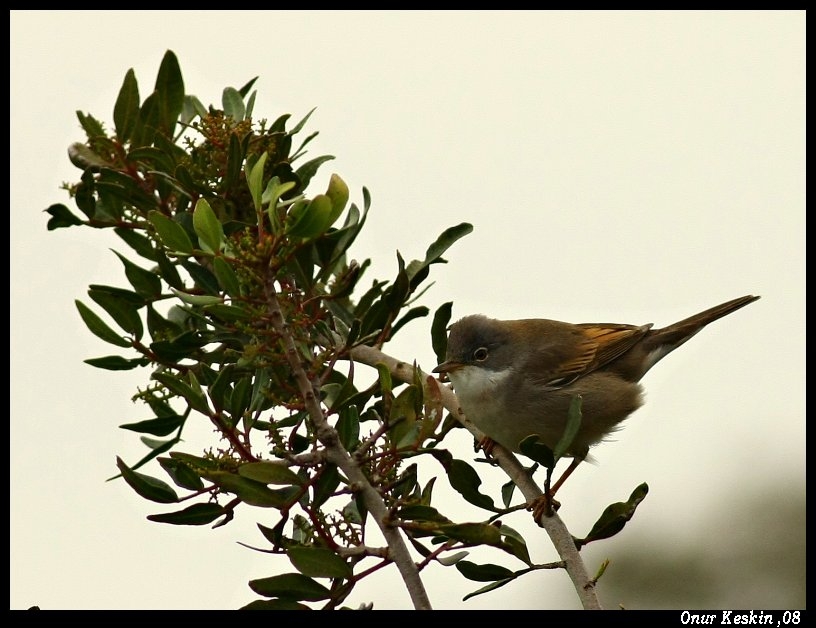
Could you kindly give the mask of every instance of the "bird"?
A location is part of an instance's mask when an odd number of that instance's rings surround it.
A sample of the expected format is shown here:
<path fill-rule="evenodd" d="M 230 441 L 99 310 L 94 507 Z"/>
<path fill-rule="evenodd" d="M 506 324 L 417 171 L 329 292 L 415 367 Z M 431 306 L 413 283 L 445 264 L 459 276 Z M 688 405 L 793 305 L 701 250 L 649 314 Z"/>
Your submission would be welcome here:
<path fill-rule="evenodd" d="M 449 326 L 445 359 L 432 370 L 450 382 L 465 416 L 486 435 L 480 444 L 488 453 L 495 442 L 516 453 L 521 453 L 521 442 L 534 435 L 538 442 L 553 450 L 565 434 L 573 399 L 580 398 L 581 419 L 577 431 L 562 454 L 573 461 L 556 483 L 550 487 L 552 468 L 548 468 L 545 497 L 549 500 L 580 463 L 588 459 L 590 449 L 619 429 L 621 422 L 642 406 L 644 389 L 640 381 L 652 367 L 711 323 L 757 300 L 759 296 L 747 295 L 726 302 L 662 328 L 655 329 L 653 324 L 573 323 L 547 319 L 498 320 L 479 314 L 468 315 Z"/>

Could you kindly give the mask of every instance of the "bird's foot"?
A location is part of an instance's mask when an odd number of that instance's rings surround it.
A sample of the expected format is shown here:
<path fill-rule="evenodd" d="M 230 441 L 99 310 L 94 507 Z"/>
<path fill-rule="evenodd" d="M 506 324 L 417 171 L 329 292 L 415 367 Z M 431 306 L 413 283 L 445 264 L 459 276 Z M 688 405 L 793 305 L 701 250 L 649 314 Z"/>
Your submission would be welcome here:
<path fill-rule="evenodd" d="M 530 501 L 526 507 L 527 510 L 532 512 L 534 519 L 539 526 L 542 526 L 539 522 L 542 516 L 550 517 L 554 515 L 561 505 L 550 493 L 546 493 Z"/>

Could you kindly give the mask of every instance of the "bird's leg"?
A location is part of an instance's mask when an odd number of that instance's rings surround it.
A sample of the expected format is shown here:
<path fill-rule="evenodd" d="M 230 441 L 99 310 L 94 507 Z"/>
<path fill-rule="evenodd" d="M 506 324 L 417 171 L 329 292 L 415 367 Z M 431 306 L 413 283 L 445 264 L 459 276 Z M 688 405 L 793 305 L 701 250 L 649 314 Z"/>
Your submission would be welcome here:
<path fill-rule="evenodd" d="M 560 508 L 560 503 L 554 499 L 555 494 L 582 461 L 582 458 L 573 458 L 569 466 L 551 488 L 552 473 L 554 468 L 547 467 L 547 472 L 544 485 L 544 495 L 535 499 L 529 504 L 527 509 L 532 511 L 535 520 L 538 521 L 542 515 L 551 516 Z"/>
<path fill-rule="evenodd" d="M 498 465 L 492 455 L 492 451 L 495 445 L 496 444 L 494 440 L 487 436 L 483 436 L 482 438 L 476 441 L 475 445 L 475 449 L 477 452 L 480 448 L 484 452 L 487 459 L 494 466 Z"/>

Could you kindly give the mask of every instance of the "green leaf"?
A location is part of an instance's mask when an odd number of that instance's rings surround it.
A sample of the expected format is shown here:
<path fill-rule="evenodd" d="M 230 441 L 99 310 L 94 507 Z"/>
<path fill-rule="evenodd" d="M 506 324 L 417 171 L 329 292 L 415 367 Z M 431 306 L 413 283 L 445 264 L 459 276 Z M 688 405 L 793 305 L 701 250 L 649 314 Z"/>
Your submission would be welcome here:
<path fill-rule="evenodd" d="M 437 360 L 437 365 L 445 361 L 447 348 L 447 328 L 451 318 L 452 310 L 452 302 L 446 302 L 437 309 L 432 322 L 431 331 L 432 346 Z"/>
<path fill-rule="evenodd" d="M 507 579 L 494 582 L 468 594 L 463 597 L 463 602 L 471 598 L 484 593 L 497 589 L 507 584 L 516 578 L 509 578 Z"/>
<path fill-rule="evenodd" d="M 222 256 L 218 256 L 213 259 L 213 270 L 220 286 L 230 297 L 237 298 L 241 296 L 240 286 L 238 278 L 231 265 Z"/>
<path fill-rule="evenodd" d="M 270 577 L 252 580 L 248 583 L 250 588 L 256 593 L 269 597 L 279 597 L 291 600 L 297 600 L 316 601 L 329 598 L 330 594 L 329 589 L 310 578 L 299 573 L 288 573 Z"/>
<path fill-rule="evenodd" d="M 553 451 L 543 443 L 539 442 L 540 437 L 536 434 L 532 434 L 523 439 L 519 445 L 519 449 L 522 454 L 541 464 L 549 469 L 553 469 L 556 462 Z"/>
<path fill-rule="evenodd" d="M 255 600 L 238 609 L 240 610 L 311 610 L 311 608 L 304 604 L 291 600 L 275 598 L 274 599 L 264 600 Z"/>
<path fill-rule="evenodd" d="M 163 503 L 173 503 L 178 501 L 177 495 L 173 489 L 169 485 L 162 481 L 152 477 L 132 470 L 118 457 L 116 457 L 117 465 L 124 479 L 139 495 L 148 500 Z"/>
<path fill-rule="evenodd" d="M 580 429 L 582 418 L 582 397 L 576 394 L 571 400 L 570 408 L 568 414 L 568 419 L 565 431 L 553 450 L 553 454 L 555 461 L 559 460 L 570 448 L 575 437 Z"/>
<path fill-rule="evenodd" d="M 205 306 L 223 303 L 222 297 L 213 295 L 193 295 L 173 288 L 169 289 L 181 300 L 188 305 L 199 306 Z"/>
<path fill-rule="evenodd" d="M 182 510 L 171 513 L 153 515 L 149 515 L 147 519 L 154 522 L 165 523 L 176 525 L 205 525 L 213 521 L 228 512 L 223 507 L 215 503 L 204 503 L 192 505 Z"/>
<path fill-rule="evenodd" d="M 350 405 L 342 408 L 339 413 L 339 417 L 335 426 L 342 444 L 348 450 L 353 450 L 359 442 L 360 427 L 359 420 L 359 409 L 354 405 Z"/>
<path fill-rule="evenodd" d="M 336 174 L 332 174 L 327 188 L 326 195 L 331 201 L 332 207 L 330 216 L 329 227 L 333 224 L 342 213 L 349 199 L 349 189 L 345 181 Z"/>
<path fill-rule="evenodd" d="M 82 318 L 86 325 L 92 333 L 104 341 L 117 346 L 125 348 L 132 347 L 131 342 L 118 334 L 114 331 L 86 306 L 80 300 L 75 300 L 75 304 Z"/>
<path fill-rule="evenodd" d="M 109 314 L 124 331 L 132 335 L 136 340 L 140 339 L 143 333 L 143 327 L 141 319 L 138 312 L 139 307 L 144 304 L 134 303 L 130 298 L 124 298 L 118 294 L 102 290 L 90 288 L 88 292 L 89 296 Z"/>
<path fill-rule="evenodd" d="M 118 141 L 123 144 L 127 142 L 131 137 L 138 121 L 140 101 L 138 85 L 133 69 L 129 69 L 125 76 L 114 107 L 113 117 Z"/>
<path fill-rule="evenodd" d="M 211 253 L 216 253 L 220 251 L 224 236 L 222 225 L 206 199 L 201 198 L 197 201 L 193 215 L 193 226 L 202 249 Z"/>
<path fill-rule="evenodd" d="M 294 567 L 304 576 L 334 578 L 348 578 L 352 576 L 352 571 L 348 563 L 335 553 L 328 549 L 316 547 L 294 546 L 287 550 L 288 557 Z"/>
<path fill-rule="evenodd" d="M 511 553 L 528 565 L 532 565 L 532 561 L 529 554 L 525 539 L 519 533 L 509 526 L 502 524 L 500 530 L 504 544 L 504 549 Z"/>
<path fill-rule="evenodd" d="M 196 116 L 203 118 L 207 115 L 207 110 L 198 98 L 193 95 L 185 95 L 183 105 L 180 121 L 185 124 L 189 124 Z"/>
<path fill-rule="evenodd" d="M 171 50 L 167 50 L 160 65 L 155 85 L 155 93 L 157 94 L 158 126 L 165 132 L 168 137 L 172 137 L 176 122 L 182 111 L 184 104 L 184 83 L 177 57 Z"/>
<path fill-rule="evenodd" d="M 440 256 L 458 240 L 473 231 L 472 225 L 468 223 L 462 223 L 458 225 L 447 229 L 427 248 L 425 260 L 421 262 L 417 261 L 412 262 L 406 269 L 412 288 L 416 287 L 427 275 L 427 269 L 431 264 L 445 262 Z"/>
<path fill-rule="evenodd" d="M 326 155 L 311 160 L 301 165 L 295 172 L 295 173 L 300 180 L 303 189 L 307 188 L 309 183 L 318 170 L 319 166 L 328 161 L 334 159 L 334 156 Z"/>
<path fill-rule="evenodd" d="M 206 399 L 200 390 L 195 390 L 192 386 L 175 375 L 165 372 L 154 372 L 150 378 L 158 381 L 173 393 L 185 399 L 192 408 L 206 415 L 211 414 Z"/>
<path fill-rule="evenodd" d="M 284 464 L 279 462 L 267 461 L 261 461 L 259 462 L 247 463 L 238 467 L 238 473 L 242 476 L 264 484 L 287 485 L 301 485 L 302 481 L 300 477 Z"/>
<path fill-rule="evenodd" d="M 225 115 L 231 117 L 236 121 L 240 121 L 244 119 L 246 111 L 242 96 L 240 94 L 235 88 L 229 87 L 225 87 L 222 93 L 222 104 Z"/>
<path fill-rule="evenodd" d="M 146 358 L 141 358 L 127 359 L 120 356 L 113 355 L 109 356 L 83 360 L 84 362 L 97 368 L 114 371 L 119 371 L 130 370 L 150 364 L 150 359 Z"/>
<path fill-rule="evenodd" d="M 287 491 L 273 491 L 264 484 L 241 476 L 237 474 L 224 471 L 203 471 L 202 476 L 215 484 L 223 490 L 234 494 L 250 506 L 280 508 L 286 505 L 291 497 L 291 493 Z"/>
<path fill-rule="evenodd" d="M 170 415 L 172 416 L 159 417 L 134 423 L 123 424 L 118 427 L 141 433 L 148 433 L 157 436 L 166 436 L 175 431 L 184 423 L 185 417 L 181 415 Z"/>
<path fill-rule="evenodd" d="M 317 509 L 331 497 L 341 481 L 336 465 L 332 464 L 327 464 L 323 469 L 313 486 L 313 500 L 312 507 Z"/>
<path fill-rule="evenodd" d="M 70 212 L 70 211 L 64 204 L 53 204 L 43 211 L 47 213 L 51 216 L 47 223 L 47 229 L 50 231 L 60 228 L 82 225 L 83 221 Z"/>
<path fill-rule="evenodd" d="M 269 155 L 264 152 L 253 162 L 247 157 L 245 169 L 246 178 L 249 189 L 256 211 L 260 211 L 262 204 L 262 183 L 265 163 Z"/>
<path fill-rule="evenodd" d="M 151 298 L 161 295 L 161 281 L 159 276 L 152 272 L 138 266 L 117 252 L 113 251 L 124 265 L 126 276 L 136 292 L 140 296 Z"/>
<path fill-rule="evenodd" d="M 482 582 L 491 582 L 516 577 L 513 571 L 503 566 L 492 564 L 477 564 L 470 561 L 462 560 L 456 563 L 457 570 L 467 579 Z"/>
<path fill-rule="evenodd" d="M 448 478 L 451 486 L 465 498 L 470 503 L 481 508 L 494 512 L 499 512 L 490 497 L 480 492 L 477 488 L 481 485 L 482 480 L 471 466 L 462 460 L 454 459 L 451 462 L 448 472 Z"/>
<path fill-rule="evenodd" d="M 150 239 L 140 233 L 126 228 L 114 228 L 114 232 L 118 236 L 140 256 L 153 262 L 157 261 L 157 256 Z"/>
<path fill-rule="evenodd" d="M 291 236 L 307 238 L 314 238 L 322 234 L 331 226 L 332 210 L 332 201 L 327 195 L 319 194 L 306 204 L 297 204 L 293 205 L 287 218 L 288 225 L 286 231 Z"/>
<path fill-rule="evenodd" d="M 187 255 L 192 254 L 194 249 L 192 242 L 183 227 L 174 221 L 155 210 L 148 212 L 148 218 L 158 234 L 163 244 L 171 251 L 178 252 Z"/>
<path fill-rule="evenodd" d="M 431 506 L 418 504 L 410 504 L 400 508 L 396 513 L 400 518 L 405 520 L 422 521 L 441 523 L 451 523 L 451 521 L 440 513 L 437 509 Z"/>
<path fill-rule="evenodd" d="M 645 498 L 649 490 L 648 484 L 644 483 L 635 488 L 626 502 L 615 502 L 607 507 L 584 539 L 574 539 L 578 549 L 591 542 L 613 536 L 622 530 L 625 525 L 634 515 L 637 507 Z"/>
<path fill-rule="evenodd" d="M 501 547 L 502 545 L 499 528 L 490 524 L 482 523 L 463 523 L 459 524 L 441 524 L 438 529 L 441 533 L 450 538 L 461 541 L 467 544 L 479 545 L 484 544 Z"/>

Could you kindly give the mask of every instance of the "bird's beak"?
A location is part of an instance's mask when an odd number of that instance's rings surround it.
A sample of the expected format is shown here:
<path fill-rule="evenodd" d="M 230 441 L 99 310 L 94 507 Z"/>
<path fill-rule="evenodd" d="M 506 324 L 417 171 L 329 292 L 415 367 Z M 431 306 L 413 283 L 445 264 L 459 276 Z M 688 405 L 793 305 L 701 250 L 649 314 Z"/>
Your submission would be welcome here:
<path fill-rule="evenodd" d="M 452 360 L 447 360 L 434 368 L 432 372 L 435 373 L 446 374 L 452 371 L 454 371 L 464 366 L 461 362 L 456 361 Z"/>

